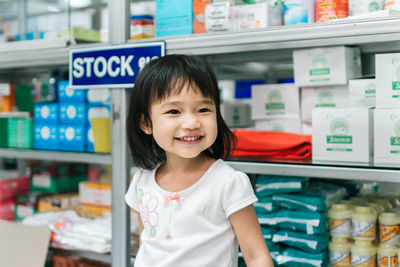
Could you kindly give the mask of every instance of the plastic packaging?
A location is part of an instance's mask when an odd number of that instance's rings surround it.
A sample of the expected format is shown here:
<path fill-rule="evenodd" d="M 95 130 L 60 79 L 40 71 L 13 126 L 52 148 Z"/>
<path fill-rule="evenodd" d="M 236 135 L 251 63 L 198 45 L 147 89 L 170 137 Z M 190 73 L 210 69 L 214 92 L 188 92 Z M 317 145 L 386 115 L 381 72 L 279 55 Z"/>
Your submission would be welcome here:
<path fill-rule="evenodd" d="M 279 265 L 295 267 L 319 267 L 326 266 L 327 257 L 326 253 L 308 253 L 294 249 L 289 248 L 280 253 L 277 258 L 277 261 Z"/>
<path fill-rule="evenodd" d="M 275 176 L 260 175 L 257 179 L 256 186 L 256 193 L 257 197 L 270 196 L 278 193 L 293 192 L 297 192 L 302 191 L 304 179 L 296 177 L 291 177 L 279 178 Z"/>
<path fill-rule="evenodd" d="M 398 0 L 385 0 L 384 5 L 384 9 L 391 10 L 400 10 L 400 1 Z"/>
<path fill-rule="evenodd" d="M 386 244 L 400 244 L 400 214 L 393 212 L 383 212 L 379 217 L 379 224 L 380 222 L 379 230 L 379 234 L 380 242 Z"/>
<path fill-rule="evenodd" d="M 254 206 L 256 213 L 267 213 L 271 212 L 275 210 L 275 206 L 273 204 L 272 197 L 263 197 L 258 199 L 258 201 L 254 203 Z"/>
<path fill-rule="evenodd" d="M 330 262 L 330 266 L 335 267 L 347 267 L 351 266 L 351 244 L 347 238 L 342 237 L 332 236 L 332 239 L 330 243 L 329 241 Z"/>
<path fill-rule="evenodd" d="M 324 22 L 338 19 L 347 17 L 348 15 L 348 0 L 316 0 L 315 17 L 315 21 L 318 22 Z"/>
<path fill-rule="evenodd" d="M 377 251 L 378 261 L 378 267 L 396 267 L 398 266 L 398 262 L 397 247 L 393 245 L 385 244 L 380 244 Z"/>
<path fill-rule="evenodd" d="M 307 252 L 316 253 L 324 251 L 328 247 L 329 237 L 327 234 L 317 235 L 312 235 L 290 231 L 285 230 L 281 230 L 274 234 L 273 235 L 272 241 L 276 243 L 282 243 L 288 246 L 298 248 Z"/>
<path fill-rule="evenodd" d="M 334 236 L 349 237 L 352 235 L 352 231 L 351 216 L 353 210 L 352 206 L 351 206 L 347 204 L 343 204 L 339 203 L 340 204 L 335 204 L 330 208 L 328 212 L 329 224 L 329 229 L 330 235 Z"/>
<path fill-rule="evenodd" d="M 355 240 L 355 242 L 351 247 L 351 266 L 356 267 L 376 267 L 376 247 L 371 244 L 373 243 L 369 240 L 363 240 L 357 239 L 359 240 Z"/>
<path fill-rule="evenodd" d="M 284 24 L 287 25 L 305 24 L 314 22 L 314 10 L 315 6 L 314 4 L 314 0 L 284 0 Z"/>
<path fill-rule="evenodd" d="M 376 237 L 376 228 L 377 215 L 371 207 L 367 206 L 355 206 L 354 212 L 352 214 L 352 235 L 354 239 L 374 240 Z"/>
<path fill-rule="evenodd" d="M 360 15 L 377 11 L 382 10 L 384 7 L 384 0 L 349 0 L 349 15 L 352 16 Z"/>

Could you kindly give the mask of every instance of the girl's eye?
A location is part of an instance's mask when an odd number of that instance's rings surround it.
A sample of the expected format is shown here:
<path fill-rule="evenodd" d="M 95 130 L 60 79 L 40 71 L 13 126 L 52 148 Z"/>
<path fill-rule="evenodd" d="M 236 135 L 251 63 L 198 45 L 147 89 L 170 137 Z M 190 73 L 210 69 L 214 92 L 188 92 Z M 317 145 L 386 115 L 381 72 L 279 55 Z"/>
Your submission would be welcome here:
<path fill-rule="evenodd" d="M 201 113 L 210 112 L 210 109 L 206 108 L 203 108 L 198 111 Z"/>
<path fill-rule="evenodd" d="M 175 109 L 173 109 L 166 112 L 168 114 L 173 114 L 173 115 L 181 113 L 177 110 Z"/>

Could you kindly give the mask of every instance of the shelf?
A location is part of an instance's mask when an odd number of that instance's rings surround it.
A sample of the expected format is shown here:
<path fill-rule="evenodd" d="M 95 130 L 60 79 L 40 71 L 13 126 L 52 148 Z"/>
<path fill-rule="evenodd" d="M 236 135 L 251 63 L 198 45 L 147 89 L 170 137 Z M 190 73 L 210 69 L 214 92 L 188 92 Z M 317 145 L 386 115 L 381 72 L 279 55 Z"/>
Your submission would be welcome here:
<path fill-rule="evenodd" d="M 276 58 L 277 50 L 287 51 L 298 48 L 317 47 L 339 45 L 357 45 L 362 44 L 363 52 L 373 53 L 382 51 L 382 47 L 375 44 L 385 44 L 384 50 L 400 50 L 399 42 L 400 38 L 400 15 L 386 18 L 378 18 L 353 21 L 349 20 L 311 24 L 309 25 L 282 26 L 263 29 L 239 32 L 213 33 L 162 38 L 144 39 L 129 42 L 132 43 L 165 40 L 166 44 L 167 54 L 179 53 L 184 54 L 207 55 L 221 55 L 241 52 L 268 51 Z M 35 40 L 33 41 L 26 41 L 22 44 L 16 43 L 5 44 L 5 48 L 0 47 L 0 69 L 7 69 L 21 67 L 60 65 L 68 65 L 69 53 L 69 47 L 59 40 Z M 107 44 L 86 44 L 72 47 L 94 46 Z M 16 46 L 14 51 L 9 51 L 12 46 Z"/>
<path fill-rule="evenodd" d="M 92 163 L 95 164 L 111 164 L 111 155 L 107 154 L 84 153 L 74 152 L 45 151 L 34 150 L 12 149 L 0 148 L 0 158 L 4 157 L 9 158 L 27 159 L 44 160 L 64 162 Z"/>
<path fill-rule="evenodd" d="M 227 161 L 229 165 L 238 170 L 251 174 L 266 174 L 271 175 L 294 176 L 324 178 L 337 179 L 356 180 L 382 182 L 391 182 L 400 183 L 400 168 L 384 168 L 376 167 L 354 166 L 336 166 L 322 165 L 298 163 L 277 163 L 257 162 L 235 161 Z"/>

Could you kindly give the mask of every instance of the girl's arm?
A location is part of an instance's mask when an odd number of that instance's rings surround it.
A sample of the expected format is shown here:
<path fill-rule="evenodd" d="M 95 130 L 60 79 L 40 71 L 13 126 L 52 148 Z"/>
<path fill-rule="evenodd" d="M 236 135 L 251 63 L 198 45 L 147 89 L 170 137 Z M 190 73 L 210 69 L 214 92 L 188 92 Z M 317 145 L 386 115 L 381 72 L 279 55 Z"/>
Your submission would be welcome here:
<path fill-rule="evenodd" d="M 269 252 L 262 234 L 261 229 L 253 205 L 250 205 L 230 215 L 229 219 L 233 227 L 235 234 L 237 238 L 245 261 L 248 267 L 272 267 L 274 266 Z"/>

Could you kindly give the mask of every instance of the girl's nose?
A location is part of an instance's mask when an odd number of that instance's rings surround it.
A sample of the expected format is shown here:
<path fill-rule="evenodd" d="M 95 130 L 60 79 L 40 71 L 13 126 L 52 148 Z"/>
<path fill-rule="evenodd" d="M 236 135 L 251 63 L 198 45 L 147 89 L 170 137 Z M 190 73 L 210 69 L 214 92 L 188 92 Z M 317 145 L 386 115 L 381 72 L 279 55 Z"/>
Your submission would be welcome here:
<path fill-rule="evenodd" d="M 200 127 L 200 123 L 197 116 L 194 114 L 187 114 L 183 117 L 182 128 L 193 129 L 195 129 Z"/>

